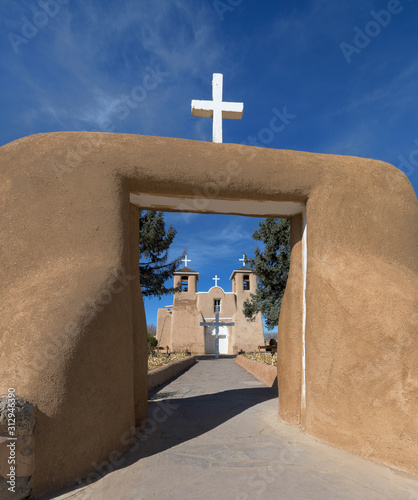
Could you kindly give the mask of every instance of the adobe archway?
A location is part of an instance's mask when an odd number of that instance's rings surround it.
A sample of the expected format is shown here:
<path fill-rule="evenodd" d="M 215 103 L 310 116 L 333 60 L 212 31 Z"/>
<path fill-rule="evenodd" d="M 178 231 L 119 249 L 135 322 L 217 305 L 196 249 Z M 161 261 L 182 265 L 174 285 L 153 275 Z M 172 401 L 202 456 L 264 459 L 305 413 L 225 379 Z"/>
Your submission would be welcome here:
<path fill-rule="evenodd" d="M 307 252 L 304 260 L 302 248 L 303 220 L 299 214 L 263 208 L 263 215 L 291 215 L 293 230 L 292 266 L 280 321 L 279 366 L 280 414 L 287 422 L 304 426 L 306 432 L 335 445 L 404 470 L 414 471 L 413 445 L 417 438 L 413 424 L 417 386 L 414 362 L 416 358 L 417 300 L 417 199 L 406 177 L 392 166 L 375 160 L 121 134 L 59 133 L 27 137 L 0 148 L 2 217 L 0 223 L 2 251 L 1 302 L 4 307 L 0 318 L 2 341 L 0 365 L 1 394 L 11 387 L 37 409 L 32 485 L 35 493 L 58 487 L 89 473 L 93 463 L 109 459 L 109 453 L 128 445 L 126 431 L 146 416 L 146 345 L 144 315 L 138 276 L 138 241 L 136 196 L 153 196 L 157 208 L 163 208 L 162 198 L 175 198 L 181 205 L 193 201 L 198 212 L 223 212 L 222 202 L 235 205 L 291 203 L 306 206 Z M 306 266 L 306 316 L 304 312 L 302 267 Z M 306 353 L 303 357 L 303 333 L 305 320 Z M 303 384 L 303 366 L 306 370 L 306 388 Z M 213 198 L 216 209 L 206 205 Z"/>

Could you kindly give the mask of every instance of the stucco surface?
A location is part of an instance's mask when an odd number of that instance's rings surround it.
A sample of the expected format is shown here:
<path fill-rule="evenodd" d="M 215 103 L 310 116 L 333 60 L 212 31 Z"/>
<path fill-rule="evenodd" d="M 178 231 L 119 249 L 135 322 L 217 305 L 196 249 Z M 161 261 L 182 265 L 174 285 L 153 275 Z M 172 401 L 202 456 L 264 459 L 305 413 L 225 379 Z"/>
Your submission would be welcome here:
<path fill-rule="evenodd" d="M 162 385 L 188 369 L 196 363 L 197 361 L 195 356 L 191 356 L 184 359 L 174 362 L 168 364 L 155 369 L 148 373 L 147 382 L 149 392 L 150 391 L 161 385 Z"/>
<path fill-rule="evenodd" d="M 301 400 L 302 392 L 302 355 L 303 349 L 302 342 L 303 319 L 300 308 L 303 301 L 302 240 L 303 222 L 301 214 L 290 218 L 291 226 L 291 266 L 289 272 L 288 280 L 282 302 L 278 328 L 278 344 L 277 355 L 278 385 L 280 389 L 279 406 L 279 415 L 285 421 L 294 425 L 300 425 L 304 416 Z"/>
<path fill-rule="evenodd" d="M 170 350 L 172 350 L 171 329 L 172 312 L 166 309 L 158 309 L 157 324 L 157 339 L 160 347 L 169 347 Z"/>
<path fill-rule="evenodd" d="M 172 332 L 179 332 L 176 336 L 171 335 L 171 347 L 174 352 L 190 352 L 194 354 L 204 352 L 204 336 L 203 327 L 198 328 L 201 315 L 197 306 L 197 296 L 191 297 L 186 294 L 178 293 L 179 297 L 175 297 L 174 301 L 174 305 L 171 322 L 172 326 Z M 199 328 L 200 333 L 195 332 Z"/>
<path fill-rule="evenodd" d="M 418 208 L 415 194 L 406 176 L 387 163 L 366 159 L 132 135 L 83 133 L 42 134 L 23 138 L 0 148 L 0 242 L 2 267 L 0 285 L 0 394 L 14 386 L 17 395 L 37 408 L 35 467 L 32 482 L 35 493 L 58 487 L 94 469 L 93 465 L 122 447 L 121 436 L 135 422 L 141 421 L 146 411 L 146 326 L 138 279 L 137 229 L 133 222 L 136 210 L 130 206 L 130 193 L 148 193 L 200 200 L 203 187 L 212 182 L 211 197 L 221 200 L 286 201 L 306 203 L 308 235 L 306 303 L 306 414 L 302 419 L 307 433 L 333 444 L 403 470 L 416 471 L 417 358 L 418 296 Z M 291 423 L 300 420 L 296 394 L 300 389 L 300 330 L 291 326 L 293 319 L 301 318 L 300 262 L 292 257 L 293 272 L 284 302 L 280 334 L 292 360 L 286 368 L 296 375 L 285 376 L 286 358 L 278 376 L 281 414 Z M 213 185 L 213 179 L 224 178 L 228 169 L 227 181 Z M 292 254 L 301 254 L 296 240 Z"/>
<path fill-rule="evenodd" d="M 257 379 L 261 381 L 268 386 L 272 388 L 274 385 L 277 389 L 277 368 L 272 365 L 268 365 L 261 362 L 257 362 L 239 354 L 236 358 L 236 362 L 245 369 L 249 372 L 253 374 Z"/>

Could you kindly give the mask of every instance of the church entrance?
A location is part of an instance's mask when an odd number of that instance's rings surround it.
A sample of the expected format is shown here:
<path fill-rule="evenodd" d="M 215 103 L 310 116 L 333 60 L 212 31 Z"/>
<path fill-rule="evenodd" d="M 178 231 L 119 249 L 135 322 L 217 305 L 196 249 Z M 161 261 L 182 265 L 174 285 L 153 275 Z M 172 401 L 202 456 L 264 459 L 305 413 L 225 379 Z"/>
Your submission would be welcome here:
<path fill-rule="evenodd" d="M 215 327 L 205 327 L 205 354 L 215 354 Z M 219 354 L 228 354 L 228 344 L 229 332 L 227 326 L 219 326 Z"/>

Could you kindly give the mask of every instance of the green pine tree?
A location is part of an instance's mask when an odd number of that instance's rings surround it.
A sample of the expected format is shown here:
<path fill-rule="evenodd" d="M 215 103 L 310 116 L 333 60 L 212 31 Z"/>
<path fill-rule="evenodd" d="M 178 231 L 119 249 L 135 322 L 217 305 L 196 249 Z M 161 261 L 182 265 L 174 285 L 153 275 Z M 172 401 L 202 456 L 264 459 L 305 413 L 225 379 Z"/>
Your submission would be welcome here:
<path fill-rule="evenodd" d="M 184 254 L 172 261 L 168 263 L 168 250 L 174 239 L 177 232 L 172 225 L 166 230 L 163 212 L 158 212 L 154 210 L 148 210 L 150 211 L 140 212 L 139 227 L 139 232 L 140 242 L 139 246 L 140 260 L 139 264 L 141 287 L 143 296 L 148 297 L 156 296 L 160 299 L 164 295 L 181 291 L 181 285 L 175 288 L 165 286 L 165 282 L 172 277 L 173 273 L 179 266 Z"/>
<path fill-rule="evenodd" d="M 259 230 L 255 230 L 252 236 L 255 240 L 264 242 L 264 250 L 260 251 L 259 247 L 255 247 L 255 259 L 247 258 L 248 265 L 254 269 L 258 282 L 256 293 L 251 293 L 250 298 L 243 303 L 243 312 L 249 321 L 254 321 L 257 313 L 262 312 L 268 331 L 277 328 L 283 296 L 287 281 L 290 264 L 290 224 L 287 219 L 267 218 L 259 223 Z"/>

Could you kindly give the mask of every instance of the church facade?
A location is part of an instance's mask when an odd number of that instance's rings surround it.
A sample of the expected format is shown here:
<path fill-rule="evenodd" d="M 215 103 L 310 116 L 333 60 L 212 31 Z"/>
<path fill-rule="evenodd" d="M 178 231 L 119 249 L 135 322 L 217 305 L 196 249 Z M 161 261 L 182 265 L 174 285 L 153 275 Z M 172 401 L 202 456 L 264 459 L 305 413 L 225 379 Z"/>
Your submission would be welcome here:
<path fill-rule="evenodd" d="M 197 292 L 197 283 L 199 279 L 199 273 L 187 267 L 182 268 L 174 273 L 174 286 L 181 285 L 182 291 L 174 294 L 172 307 L 158 310 L 157 325 L 157 339 L 160 346 L 168 346 L 171 351 L 183 352 L 187 350 L 193 354 L 215 354 L 215 326 L 201 326 L 200 323 L 215 321 L 215 310 L 219 307 L 219 318 L 221 322 L 234 323 L 233 326 L 219 326 L 219 354 L 237 354 L 240 350 L 249 351 L 255 351 L 258 345 L 264 344 L 262 315 L 258 313 L 254 322 L 249 322 L 242 313 L 243 303 L 257 289 L 257 280 L 253 270 L 245 266 L 233 271 L 230 279 L 232 283 L 232 292 L 226 292 L 219 286 L 214 286 L 207 292 Z"/>

